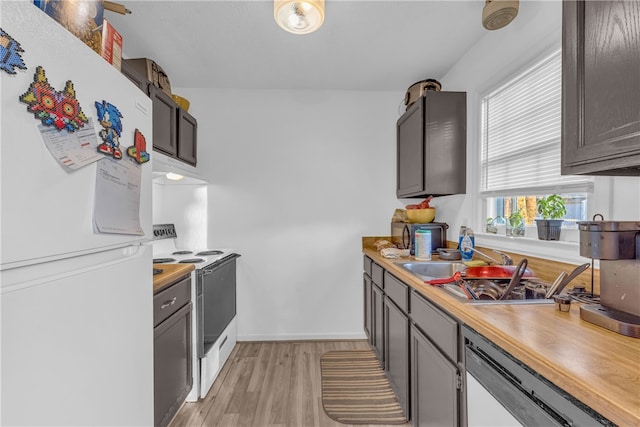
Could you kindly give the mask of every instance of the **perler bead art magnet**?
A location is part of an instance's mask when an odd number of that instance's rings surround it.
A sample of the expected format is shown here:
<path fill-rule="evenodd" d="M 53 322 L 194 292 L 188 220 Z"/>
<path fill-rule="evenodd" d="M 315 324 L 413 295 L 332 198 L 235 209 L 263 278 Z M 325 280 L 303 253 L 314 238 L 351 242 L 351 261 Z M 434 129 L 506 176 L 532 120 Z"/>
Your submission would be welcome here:
<path fill-rule="evenodd" d="M 123 117 L 117 107 L 103 100 L 102 102 L 95 102 L 99 121 L 103 128 L 99 133 L 99 135 L 104 142 L 97 147 L 98 152 L 111 155 L 116 159 L 122 159 L 122 153 L 119 147 L 119 140 L 123 128 L 121 118 Z"/>
<path fill-rule="evenodd" d="M 127 152 L 128 155 L 136 160 L 136 162 L 140 164 L 148 162 L 150 157 L 148 152 L 146 152 L 146 139 L 142 133 L 137 129 L 135 129 L 134 144 L 133 146 L 128 147 Z"/>
<path fill-rule="evenodd" d="M 4 31 L 0 27 L 0 69 L 10 74 L 16 74 L 15 68 L 26 70 L 27 68 L 21 56 L 22 52 L 24 52 L 19 43 Z"/>
<path fill-rule="evenodd" d="M 29 104 L 27 110 L 34 113 L 35 118 L 41 120 L 43 125 L 48 126 L 54 126 L 59 130 L 66 129 L 70 132 L 74 132 L 88 122 L 87 118 L 83 112 L 78 101 L 75 97 L 75 90 L 71 81 L 67 81 L 64 90 L 60 92 L 56 91 L 49 83 L 46 77 L 43 66 L 38 66 L 34 76 L 34 80 L 31 84 L 28 91 L 20 96 L 19 100 L 24 103 Z"/>

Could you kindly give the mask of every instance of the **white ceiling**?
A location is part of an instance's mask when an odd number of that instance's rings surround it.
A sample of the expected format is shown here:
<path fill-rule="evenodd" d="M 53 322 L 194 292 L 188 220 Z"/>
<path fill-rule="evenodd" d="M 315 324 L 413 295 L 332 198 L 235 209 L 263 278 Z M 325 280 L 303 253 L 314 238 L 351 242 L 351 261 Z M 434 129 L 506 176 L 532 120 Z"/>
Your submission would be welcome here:
<path fill-rule="evenodd" d="M 105 16 L 123 36 L 123 54 L 125 58 L 147 57 L 156 61 L 168 74 L 172 87 L 187 88 L 304 89 L 371 90 L 404 90 L 414 82 L 428 78 L 440 79 L 461 56 L 487 32 L 480 23 L 484 0 L 413 1 L 343 0 L 326 0 L 325 24 L 313 34 L 293 35 L 279 28 L 273 20 L 273 0 L 207 0 L 185 1 L 121 0 L 123 4 L 134 13 L 124 16 L 105 11 Z M 509 25 L 517 25 L 517 19 Z"/>

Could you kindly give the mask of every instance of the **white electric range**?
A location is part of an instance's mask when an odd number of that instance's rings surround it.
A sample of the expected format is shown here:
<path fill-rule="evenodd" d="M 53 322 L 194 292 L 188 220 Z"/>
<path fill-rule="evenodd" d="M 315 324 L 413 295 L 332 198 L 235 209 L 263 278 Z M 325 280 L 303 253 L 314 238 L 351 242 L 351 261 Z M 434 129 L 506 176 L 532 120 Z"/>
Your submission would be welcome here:
<path fill-rule="evenodd" d="M 236 343 L 237 339 L 236 312 L 236 259 L 240 256 L 230 249 L 186 249 L 176 247 L 177 235 L 174 224 L 161 224 L 153 226 L 154 239 L 152 243 L 154 268 L 162 269 L 162 264 L 176 264 L 180 263 L 193 264 L 196 269 L 191 273 L 192 291 L 192 300 L 194 307 L 192 326 L 192 338 L 193 348 L 192 355 L 193 387 L 186 400 L 192 402 L 205 397 Z"/>

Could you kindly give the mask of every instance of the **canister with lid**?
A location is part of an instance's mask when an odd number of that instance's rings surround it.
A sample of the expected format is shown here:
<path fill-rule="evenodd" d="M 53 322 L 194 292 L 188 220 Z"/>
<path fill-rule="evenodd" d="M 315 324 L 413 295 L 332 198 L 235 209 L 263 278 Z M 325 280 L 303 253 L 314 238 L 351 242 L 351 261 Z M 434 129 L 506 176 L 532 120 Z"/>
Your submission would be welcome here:
<path fill-rule="evenodd" d="M 432 244 L 431 234 L 431 230 L 418 229 L 415 233 L 415 260 L 431 260 Z"/>

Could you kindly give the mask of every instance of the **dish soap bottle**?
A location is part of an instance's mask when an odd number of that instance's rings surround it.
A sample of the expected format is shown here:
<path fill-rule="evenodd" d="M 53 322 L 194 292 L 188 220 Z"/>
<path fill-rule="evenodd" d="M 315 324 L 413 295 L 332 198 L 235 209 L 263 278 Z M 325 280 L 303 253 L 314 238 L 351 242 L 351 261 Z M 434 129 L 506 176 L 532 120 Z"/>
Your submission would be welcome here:
<path fill-rule="evenodd" d="M 460 230 L 459 243 L 459 248 L 461 256 L 463 262 L 471 261 L 473 257 L 473 249 L 475 246 L 475 240 L 472 228 L 462 226 Z"/>

